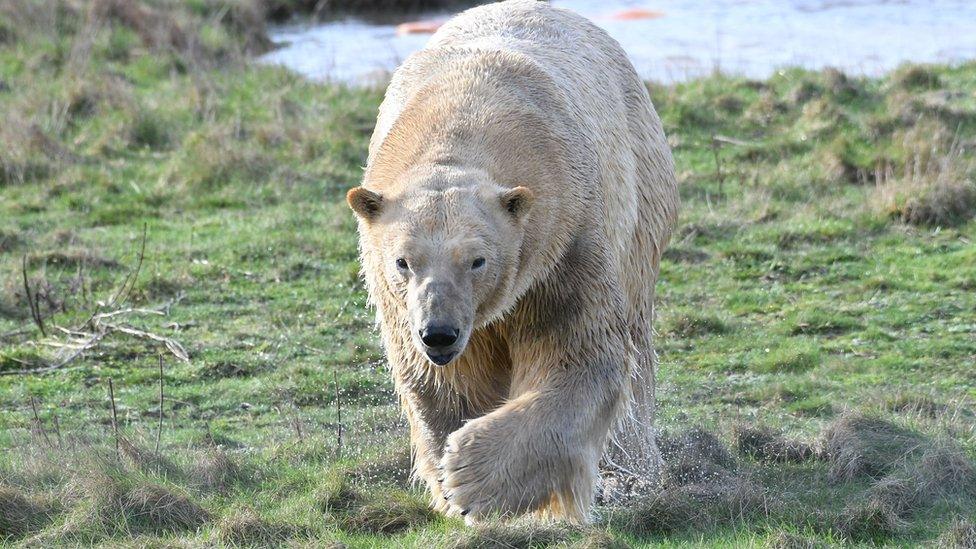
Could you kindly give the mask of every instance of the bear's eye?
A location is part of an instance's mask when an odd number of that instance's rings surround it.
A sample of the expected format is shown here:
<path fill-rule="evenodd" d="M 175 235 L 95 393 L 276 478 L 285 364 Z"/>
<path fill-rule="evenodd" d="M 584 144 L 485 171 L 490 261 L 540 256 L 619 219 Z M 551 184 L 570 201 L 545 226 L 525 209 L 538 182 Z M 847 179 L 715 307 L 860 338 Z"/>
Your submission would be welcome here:
<path fill-rule="evenodd" d="M 395 263 L 396 263 L 397 268 L 401 271 L 405 271 L 409 270 L 409 266 L 407 262 L 404 258 L 398 258 Z"/>
<path fill-rule="evenodd" d="M 478 257 L 473 261 L 472 266 L 472 270 L 477 270 L 483 267 L 484 267 L 486 260 L 482 257 Z"/>

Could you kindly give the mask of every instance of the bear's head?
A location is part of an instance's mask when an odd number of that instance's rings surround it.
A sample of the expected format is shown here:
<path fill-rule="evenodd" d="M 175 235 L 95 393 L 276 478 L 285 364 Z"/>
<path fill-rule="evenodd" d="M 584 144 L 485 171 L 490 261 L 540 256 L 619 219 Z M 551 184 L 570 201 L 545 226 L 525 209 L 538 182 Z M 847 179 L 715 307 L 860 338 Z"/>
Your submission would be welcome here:
<path fill-rule="evenodd" d="M 528 215 L 534 194 L 526 187 L 505 188 L 494 183 L 482 172 L 470 172 L 397 186 L 381 193 L 358 186 L 347 193 L 347 201 L 359 218 L 366 269 L 383 271 L 377 274 L 390 290 L 388 297 L 405 312 L 412 340 L 419 351 L 435 365 L 445 366 L 462 353 L 473 331 L 502 315 L 518 298 L 511 293 L 520 262 L 520 251 Z"/>

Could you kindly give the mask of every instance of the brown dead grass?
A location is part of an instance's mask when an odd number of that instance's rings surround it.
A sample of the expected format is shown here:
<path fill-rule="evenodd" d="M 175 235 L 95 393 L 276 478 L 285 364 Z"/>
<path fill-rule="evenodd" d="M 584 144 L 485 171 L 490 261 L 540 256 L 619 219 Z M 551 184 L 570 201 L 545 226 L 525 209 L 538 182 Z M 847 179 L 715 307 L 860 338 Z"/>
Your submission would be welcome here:
<path fill-rule="evenodd" d="M 627 549 L 631 546 L 624 541 L 615 537 L 606 531 L 593 529 L 588 531 L 579 539 L 564 545 L 571 549 Z"/>
<path fill-rule="evenodd" d="M 381 499 L 370 500 L 358 508 L 353 508 L 338 519 L 341 528 L 356 532 L 391 535 L 399 533 L 428 523 L 435 519 L 436 515 L 425 501 L 414 495 L 403 491 L 396 491 L 382 495 Z"/>
<path fill-rule="evenodd" d="M 949 495 L 966 495 L 976 498 L 976 467 L 963 449 L 949 441 L 943 440 L 937 442 L 923 453 L 916 467 L 915 473 L 924 496 L 931 498 Z"/>
<path fill-rule="evenodd" d="M 913 454 L 919 453 L 925 445 L 925 438 L 918 433 L 899 426 L 880 418 L 856 413 L 846 413 L 833 422 L 825 431 L 823 444 L 824 456 L 830 465 L 829 478 L 833 483 L 847 481 L 860 477 L 881 478 L 895 466 Z"/>
<path fill-rule="evenodd" d="M 927 418 L 937 418 L 948 412 L 949 408 L 947 404 L 939 402 L 929 396 L 925 395 L 902 393 L 884 399 L 883 406 L 888 410 L 893 412 L 906 414 L 913 416 Z"/>
<path fill-rule="evenodd" d="M 445 545 L 453 549 L 504 549 L 513 547 L 530 549 L 535 548 L 547 547 L 568 541 L 580 529 L 561 523 L 551 523 L 527 519 L 523 519 L 512 523 L 490 523 L 478 526 L 465 533 L 453 542 Z"/>
<path fill-rule="evenodd" d="M 671 534 L 691 527 L 696 524 L 702 515 L 700 507 L 690 495 L 681 490 L 669 489 L 643 498 L 615 511 L 610 517 L 609 523 L 618 529 L 638 537 L 662 534 Z"/>
<path fill-rule="evenodd" d="M 50 519 L 49 508 L 15 488 L 7 486 L 0 486 L 0 541 L 10 538 L 17 538 L 43 527 Z"/>
<path fill-rule="evenodd" d="M 125 460 L 127 465 L 144 473 L 161 475 L 170 478 L 178 478 L 182 476 L 182 471 L 173 462 L 162 455 L 158 455 L 154 452 L 142 448 L 123 437 L 119 437 L 120 453 Z"/>
<path fill-rule="evenodd" d="M 734 445 L 740 455 L 748 456 L 758 461 L 769 462 L 784 462 L 797 463 L 809 460 L 816 455 L 811 445 L 796 440 L 788 439 L 770 428 L 762 426 L 750 426 L 739 424 L 733 430 Z"/>
<path fill-rule="evenodd" d="M 95 534 L 113 535 L 122 532 L 133 534 L 143 533 L 160 535 L 161 534 L 195 530 L 210 521 L 210 513 L 189 497 L 170 488 L 147 480 L 117 472 L 94 472 L 87 478 L 77 478 L 67 490 L 79 500 L 58 536 L 65 540 L 80 537 L 89 539 Z"/>
<path fill-rule="evenodd" d="M 224 493 L 229 491 L 235 486 L 246 480 L 247 474 L 241 467 L 226 451 L 218 447 L 211 447 L 203 451 L 195 457 L 187 468 L 187 475 L 189 484 L 197 489 L 206 491 Z"/>
<path fill-rule="evenodd" d="M 947 440 L 927 444 L 922 452 L 908 452 L 895 471 L 872 484 L 865 494 L 849 503 L 835 519 L 835 530 L 852 541 L 860 542 L 884 540 L 902 533 L 908 528 L 913 517 L 920 511 L 931 507 L 940 499 L 952 496 L 973 497 L 976 493 L 976 468 L 962 449 Z"/>
<path fill-rule="evenodd" d="M 971 161 L 967 160 L 959 143 L 955 142 L 946 147 L 940 146 L 937 137 L 930 135 L 928 139 L 921 139 L 917 136 L 909 135 L 904 137 L 901 145 L 905 152 L 904 168 L 900 176 L 890 171 L 879 173 L 873 201 L 876 209 L 888 216 L 912 225 L 951 226 L 966 222 L 976 216 L 976 178 Z"/>
<path fill-rule="evenodd" d="M 976 549 L 976 524 L 972 520 L 958 519 L 936 540 L 936 547 L 948 549 Z"/>
<path fill-rule="evenodd" d="M 255 546 L 264 547 L 279 546 L 295 534 L 296 529 L 288 525 L 270 522 L 262 518 L 250 507 L 245 507 L 234 511 L 222 519 L 218 524 L 219 538 L 225 543 L 238 546 Z"/>
<path fill-rule="evenodd" d="M 682 486 L 688 484 L 724 480 L 736 467 L 736 462 L 726 445 L 711 433 L 701 428 L 693 428 L 675 437 L 663 434 L 657 439 L 665 465 L 663 477 L 665 486 Z"/>
<path fill-rule="evenodd" d="M 837 517 L 835 523 L 835 530 L 852 541 L 863 542 L 890 538 L 905 530 L 908 525 L 907 519 L 915 509 L 915 505 L 918 500 L 918 485 L 911 479 L 899 477 L 888 477 L 874 484 L 864 498 L 848 504 Z"/>
<path fill-rule="evenodd" d="M 660 435 L 658 442 L 665 464 L 663 488 L 656 493 L 633 500 L 626 505 L 613 509 L 608 522 L 634 536 L 663 535 L 736 523 L 748 517 L 768 512 L 770 502 L 765 490 L 741 470 L 728 448 L 713 434 L 701 428 L 694 428 L 675 437 Z"/>
<path fill-rule="evenodd" d="M 769 549 L 819 549 L 828 547 L 828 545 L 793 533 L 782 531 L 778 531 L 772 535 L 768 541 L 768 545 Z"/>
<path fill-rule="evenodd" d="M 319 510 L 326 514 L 340 514 L 348 511 L 363 503 L 365 498 L 361 491 L 357 489 L 345 474 L 333 473 L 326 477 L 315 491 L 313 498 Z"/>
<path fill-rule="evenodd" d="M 404 488 L 410 487 L 411 459 L 409 448 L 403 447 L 397 447 L 372 458 L 368 458 L 349 471 L 351 479 L 358 483 L 366 483 L 373 485 L 379 483 L 390 484 Z"/>
<path fill-rule="evenodd" d="M 55 267 L 75 268 L 82 266 L 93 268 L 99 268 L 116 269 L 122 267 L 122 264 L 115 260 L 101 255 L 94 250 L 86 248 L 66 248 L 61 250 L 29 254 L 27 258 L 28 266 L 37 267 L 47 265 Z"/>
<path fill-rule="evenodd" d="M 931 68 L 924 65 L 905 65 L 900 68 L 891 75 L 891 83 L 898 88 L 906 90 L 931 89 L 941 87 L 942 83 L 938 73 Z"/>

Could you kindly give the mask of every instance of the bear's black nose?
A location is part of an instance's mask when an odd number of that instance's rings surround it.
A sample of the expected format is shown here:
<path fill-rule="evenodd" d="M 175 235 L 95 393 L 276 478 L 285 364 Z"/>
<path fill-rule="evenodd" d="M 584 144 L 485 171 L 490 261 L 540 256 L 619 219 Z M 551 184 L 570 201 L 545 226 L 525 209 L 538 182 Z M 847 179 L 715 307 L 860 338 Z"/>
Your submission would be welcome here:
<path fill-rule="evenodd" d="M 459 329 L 447 326 L 428 326 L 420 332 L 422 342 L 428 347 L 437 348 L 441 348 L 451 346 L 457 341 L 459 333 Z"/>

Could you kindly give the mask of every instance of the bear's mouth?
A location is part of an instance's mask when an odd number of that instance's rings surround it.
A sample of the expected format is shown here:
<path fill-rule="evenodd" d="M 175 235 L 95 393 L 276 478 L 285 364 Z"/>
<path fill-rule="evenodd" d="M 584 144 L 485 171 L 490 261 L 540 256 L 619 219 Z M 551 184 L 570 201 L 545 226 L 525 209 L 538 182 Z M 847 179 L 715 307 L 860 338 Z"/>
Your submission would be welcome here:
<path fill-rule="evenodd" d="M 427 351 L 426 353 L 429 360 L 436 365 L 441 366 L 445 366 L 453 360 L 457 354 L 456 352 L 439 353 L 432 351 Z"/>

